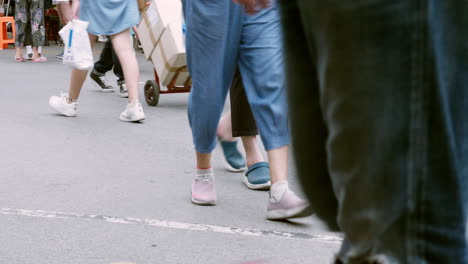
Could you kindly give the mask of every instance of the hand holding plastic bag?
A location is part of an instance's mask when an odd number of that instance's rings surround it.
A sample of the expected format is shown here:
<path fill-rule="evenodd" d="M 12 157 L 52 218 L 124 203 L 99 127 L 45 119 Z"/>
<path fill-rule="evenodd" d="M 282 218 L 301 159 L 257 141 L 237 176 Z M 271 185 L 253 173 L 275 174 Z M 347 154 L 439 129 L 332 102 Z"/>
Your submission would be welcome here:
<path fill-rule="evenodd" d="M 75 68 L 82 70 L 87 70 L 92 69 L 94 65 L 94 61 L 88 33 L 87 28 L 89 23 L 85 21 L 77 20 L 73 20 L 61 29 L 59 33 L 65 45 L 63 63 L 68 64 Z"/>

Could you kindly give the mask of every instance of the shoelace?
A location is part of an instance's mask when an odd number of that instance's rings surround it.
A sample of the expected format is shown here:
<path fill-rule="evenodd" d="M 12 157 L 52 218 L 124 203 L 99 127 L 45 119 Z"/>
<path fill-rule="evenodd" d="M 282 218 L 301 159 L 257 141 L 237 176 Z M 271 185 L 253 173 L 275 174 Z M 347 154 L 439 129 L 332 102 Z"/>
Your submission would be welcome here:
<path fill-rule="evenodd" d="M 109 81 L 107 80 L 108 79 L 104 77 L 106 76 L 100 76 L 99 78 L 102 83 L 107 87 L 111 86 L 110 85 Z"/>
<path fill-rule="evenodd" d="M 200 175 L 197 175 L 195 179 L 195 181 L 202 181 L 202 183 L 208 183 L 212 181 L 212 176 L 209 174 L 204 174 Z"/>

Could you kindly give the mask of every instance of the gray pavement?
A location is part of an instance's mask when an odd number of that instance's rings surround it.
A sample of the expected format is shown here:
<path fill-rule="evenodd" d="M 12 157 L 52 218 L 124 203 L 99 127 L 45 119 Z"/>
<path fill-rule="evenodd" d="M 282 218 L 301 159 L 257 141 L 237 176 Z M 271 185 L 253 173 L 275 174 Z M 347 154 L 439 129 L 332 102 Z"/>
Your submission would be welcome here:
<path fill-rule="evenodd" d="M 74 118 L 58 117 L 48 106 L 48 97 L 68 89 L 69 69 L 53 56 L 61 51 L 61 46 L 44 47 L 43 54 L 50 60 L 43 64 L 28 62 L 14 63 L 14 49 L 0 50 L 0 136 L 2 140 L 0 151 L 0 264 L 96 264 L 134 263 L 138 264 L 171 263 L 217 263 L 238 264 L 245 263 L 330 263 L 333 255 L 339 249 L 340 234 L 327 232 L 318 219 L 310 217 L 288 222 L 272 222 L 265 219 L 267 192 L 248 190 L 241 182 L 242 174 L 228 172 L 224 168 L 220 149 L 215 150 L 214 165 L 219 203 L 213 207 L 202 207 L 191 204 L 189 194 L 190 181 L 194 172 L 194 154 L 186 112 L 187 94 L 161 95 L 158 107 L 143 105 L 147 118 L 143 124 L 122 123 L 118 118 L 126 103 L 117 93 L 105 94 L 98 91 L 89 80 L 85 83 L 79 102 L 79 116 Z M 142 82 L 153 78 L 152 65 L 138 52 Z M 295 171 L 291 167 L 290 178 L 292 189 L 300 193 Z M 103 44 L 95 46 L 96 58 Z M 115 81 L 113 74 L 109 73 L 108 78 Z"/>

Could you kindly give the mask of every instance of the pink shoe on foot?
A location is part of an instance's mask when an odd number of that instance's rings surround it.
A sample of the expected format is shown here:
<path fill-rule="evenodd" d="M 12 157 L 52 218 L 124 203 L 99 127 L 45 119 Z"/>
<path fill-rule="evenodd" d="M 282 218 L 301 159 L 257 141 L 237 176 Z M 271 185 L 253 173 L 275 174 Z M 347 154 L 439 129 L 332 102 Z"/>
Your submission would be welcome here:
<path fill-rule="evenodd" d="M 214 176 L 211 168 L 210 170 L 199 170 L 195 178 L 192 182 L 191 191 L 191 199 L 192 203 L 199 205 L 216 205 L 216 194 L 214 184 Z"/>
<path fill-rule="evenodd" d="M 279 184 L 283 184 L 283 186 L 279 187 L 282 190 L 274 190 L 278 188 L 275 183 L 271 188 L 269 201 L 267 209 L 267 213 L 266 218 L 269 220 L 283 220 L 292 218 L 303 217 L 308 216 L 312 214 L 312 210 L 309 209 L 309 203 L 306 201 L 301 199 L 294 193 L 288 188 L 287 183 L 276 183 Z"/>

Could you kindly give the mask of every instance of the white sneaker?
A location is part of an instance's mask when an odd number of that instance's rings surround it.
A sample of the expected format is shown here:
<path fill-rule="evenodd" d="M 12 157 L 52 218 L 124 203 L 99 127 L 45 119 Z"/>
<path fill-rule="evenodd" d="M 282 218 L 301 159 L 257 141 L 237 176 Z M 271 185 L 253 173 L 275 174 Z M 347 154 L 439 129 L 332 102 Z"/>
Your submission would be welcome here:
<path fill-rule="evenodd" d="M 49 100 L 49 106 L 54 110 L 60 114 L 65 116 L 72 117 L 76 116 L 77 114 L 77 107 L 78 103 L 77 102 L 73 102 L 69 103 L 67 101 L 68 97 L 66 95 L 63 95 L 59 96 L 51 96 Z"/>
<path fill-rule="evenodd" d="M 145 115 L 143 111 L 143 109 L 141 105 L 138 101 L 134 102 L 129 102 L 126 107 L 126 109 L 122 112 L 120 116 L 120 120 L 128 122 L 137 122 L 141 121 L 145 119 Z"/>

